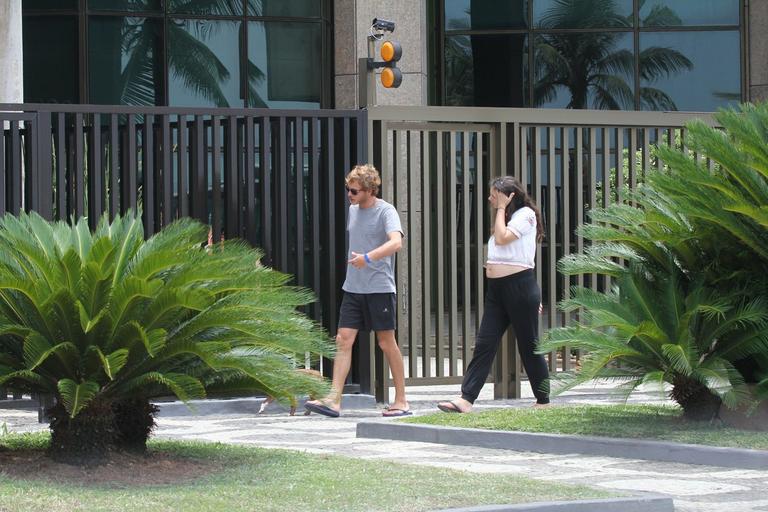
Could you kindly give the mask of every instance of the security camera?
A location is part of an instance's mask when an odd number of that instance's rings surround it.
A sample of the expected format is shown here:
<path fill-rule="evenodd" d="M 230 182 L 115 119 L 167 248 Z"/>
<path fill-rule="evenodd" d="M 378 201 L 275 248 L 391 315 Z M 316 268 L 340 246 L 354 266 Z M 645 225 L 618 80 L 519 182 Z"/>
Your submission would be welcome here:
<path fill-rule="evenodd" d="M 372 29 L 383 31 L 394 32 L 395 28 L 395 22 L 377 18 L 374 18 L 372 22 Z"/>

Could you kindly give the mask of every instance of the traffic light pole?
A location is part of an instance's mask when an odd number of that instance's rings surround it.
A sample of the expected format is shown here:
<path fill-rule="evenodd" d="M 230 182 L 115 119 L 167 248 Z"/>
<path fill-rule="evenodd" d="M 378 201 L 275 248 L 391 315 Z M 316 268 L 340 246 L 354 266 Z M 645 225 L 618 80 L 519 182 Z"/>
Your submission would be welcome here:
<path fill-rule="evenodd" d="M 376 93 L 375 70 L 370 65 L 374 58 L 375 50 L 375 45 L 376 39 L 372 36 L 368 36 L 368 50 L 367 48 L 368 58 L 358 58 L 358 102 L 359 108 L 367 108 L 376 104 Z"/>

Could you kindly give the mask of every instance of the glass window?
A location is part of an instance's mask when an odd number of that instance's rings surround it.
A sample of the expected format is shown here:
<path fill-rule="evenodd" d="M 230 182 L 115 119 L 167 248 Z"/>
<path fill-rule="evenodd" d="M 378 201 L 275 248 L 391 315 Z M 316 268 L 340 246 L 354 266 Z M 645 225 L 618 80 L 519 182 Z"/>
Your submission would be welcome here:
<path fill-rule="evenodd" d="M 526 28 L 528 16 L 527 9 L 527 2 L 521 0 L 500 2 L 496 0 L 445 0 L 445 30 L 470 30 Z"/>
<path fill-rule="evenodd" d="M 631 33 L 619 32 L 599 32 L 593 33 L 562 33 L 541 35 L 536 38 L 534 60 L 533 106 L 555 108 L 630 110 L 635 107 L 633 38 Z"/>
<path fill-rule="evenodd" d="M 242 15 L 243 4 L 242 0 L 168 0 L 168 11 L 172 13 L 187 14 L 202 14 L 218 16 L 227 16 Z"/>
<path fill-rule="evenodd" d="M 740 36 L 738 31 L 729 31 L 703 32 L 686 32 L 640 33 L 641 109 L 648 110 L 714 111 L 726 104 L 740 102 Z"/>
<path fill-rule="evenodd" d="M 160 0 L 89 0 L 89 8 L 95 10 L 122 11 L 133 11 L 154 12 L 161 11 L 162 7 Z"/>
<path fill-rule="evenodd" d="M 22 0 L 22 7 L 23 11 L 32 10 L 70 10 L 77 9 L 78 0 Z"/>
<path fill-rule="evenodd" d="M 548 29 L 633 27 L 633 0 L 594 0 L 588 3 L 581 0 L 533 0 L 533 21 L 534 27 Z"/>
<path fill-rule="evenodd" d="M 100 16 L 90 18 L 89 35 L 89 66 L 90 102 L 98 104 L 153 105 L 162 103 L 162 64 L 159 60 L 162 30 L 162 23 L 158 20 L 138 18 L 104 17 Z"/>
<path fill-rule="evenodd" d="M 319 108 L 320 104 L 322 73 L 321 32 L 319 23 L 261 22 L 248 22 L 248 107 L 291 108 Z"/>
<path fill-rule="evenodd" d="M 463 35 L 447 37 L 445 43 L 445 105 L 496 106 L 521 107 L 527 105 L 527 83 L 525 79 L 527 75 L 527 36 L 519 34 L 507 35 Z"/>
<path fill-rule="evenodd" d="M 238 107 L 244 105 L 240 94 L 239 51 L 239 37 L 240 23 L 233 21 L 187 20 L 170 19 L 167 25 L 168 42 L 169 106 L 195 106 Z"/>
<path fill-rule="evenodd" d="M 648 0 L 640 5 L 639 14 L 641 26 L 650 26 L 654 27 L 688 25 L 739 25 L 739 0 Z"/>
<path fill-rule="evenodd" d="M 274 16 L 297 17 L 319 17 L 321 14 L 321 2 L 314 0 L 248 0 L 248 14 L 255 16 Z"/>
<path fill-rule="evenodd" d="M 79 99 L 77 46 L 78 42 L 77 21 L 75 16 L 32 16 L 23 18 L 23 55 L 24 77 L 24 96 L 26 102 L 57 103 L 77 103 Z"/>

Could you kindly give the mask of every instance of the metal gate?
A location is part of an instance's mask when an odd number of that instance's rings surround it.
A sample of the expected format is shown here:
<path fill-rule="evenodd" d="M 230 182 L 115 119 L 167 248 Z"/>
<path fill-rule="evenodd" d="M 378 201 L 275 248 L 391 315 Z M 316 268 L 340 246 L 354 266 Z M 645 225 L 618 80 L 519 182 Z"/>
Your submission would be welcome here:
<path fill-rule="evenodd" d="M 655 157 L 651 148 L 660 142 L 685 148 L 685 122 L 695 117 L 713 123 L 711 115 L 681 113 L 388 106 L 370 108 L 368 114 L 368 157 L 383 174 L 382 196 L 398 208 L 407 236 L 397 260 L 398 310 L 398 341 L 405 357 L 406 385 L 459 384 L 472 353 L 475 335 L 483 312 L 484 282 L 483 262 L 491 223 L 486 201 L 489 181 L 496 176 L 512 174 L 526 186 L 542 212 L 547 236 L 537 252 L 536 271 L 542 290 L 544 312 L 540 319 L 540 332 L 554 326 L 566 325 L 574 319 L 557 310 L 557 302 L 567 296 L 570 286 L 577 284 L 603 290 L 611 284 L 596 276 L 564 277 L 556 271 L 556 262 L 565 255 L 583 250 L 584 241 L 573 232 L 586 219 L 589 208 L 624 200 L 628 191 L 642 182 L 646 172 L 663 169 L 663 163 Z M 494 395 L 498 398 L 519 397 L 522 373 L 514 342 L 514 333 L 510 330 L 502 343 L 489 382 L 494 382 Z M 371 349 L 372 379 L 378 400 L 386 401 L 391 380 L 384 360 Z M 581 355 L 567 349 L 547 355 L 551 372 L 570 370 Z"/>

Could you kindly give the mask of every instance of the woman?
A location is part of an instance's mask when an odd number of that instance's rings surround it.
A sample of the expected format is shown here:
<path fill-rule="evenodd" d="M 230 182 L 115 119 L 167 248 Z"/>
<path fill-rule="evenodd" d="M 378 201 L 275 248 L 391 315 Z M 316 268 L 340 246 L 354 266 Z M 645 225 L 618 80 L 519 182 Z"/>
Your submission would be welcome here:
<path fill-rule="evenodd" d="M 490 185 L 491 191 L 488 199 L 493 209 L 492 220 L 492 233 L 488 243 L 488 255 L 485 267 L 488 280 L 484 313 L 476 339 L 473 357 L 468 366 L 463 380 L 460 397 L 451 401 L 438 403 L 438 408 L 444 412 L 465 413 L 471 410 L 488 376 L 501 338 L 510 324 L 514 329 L 521 358 L 535 396 L 537 407 L 549 404 L 548 369 L 544 356 L 535 353 L 538 337 L 538 316 L 540 312 L 541 291 L 536 280 L 534 268 L 537 242 L 542 241 L 544 229 L 539 210 L 522 186 L 515 178 L 507 176 L 494 179 Z"/>

